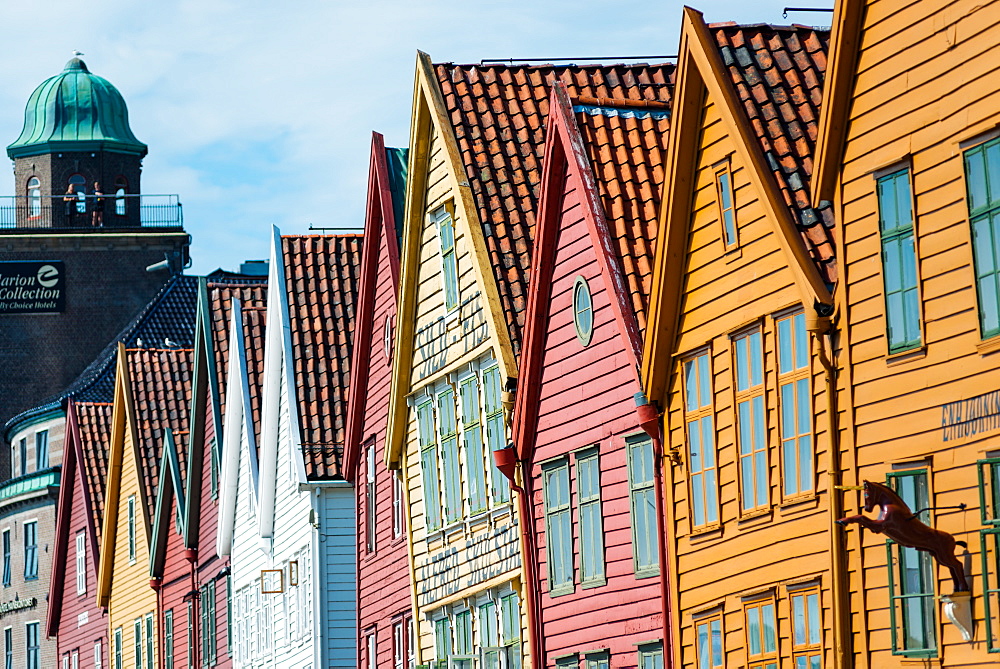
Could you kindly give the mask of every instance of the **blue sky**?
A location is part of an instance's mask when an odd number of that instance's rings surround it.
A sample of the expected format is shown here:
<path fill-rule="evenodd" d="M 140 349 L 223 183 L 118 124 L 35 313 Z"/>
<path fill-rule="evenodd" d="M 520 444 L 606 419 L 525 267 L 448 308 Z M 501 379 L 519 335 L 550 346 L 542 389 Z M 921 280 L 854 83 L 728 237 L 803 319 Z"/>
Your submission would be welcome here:
<path fill-rule="evenodd" d="M 241 260 L 266 257 L 270 225 L 277 224 L 284 233 L 307 233 L 309 226 L 357 229 L 363 224 L 371 130 L 383 132 L 390 146 L 405 146 L 408 137 L 415 52 L 423 49 L 436 61 L 475 62 L 488 58 L 673 55 L 677 48 L 682 2 L 497 1 L 385 0 L 365 3 L 334 0 L 304 0 L 294 3 L 253 0 L 76 1 L 50 0 L 37 3 L 4 2 L 0 10 L 0 24 L 9 27 L 0 46 L 0 59 L 8 64 L 0 92 L 0 141 L 8 145 L 20 134 L 25 101 L 38 83 L 59 71 L 77 49 L 91 70 L 116 84 L 128 103 L 132 130 L 150 148 L 143 169 L 143 192 L 180 194 L 192 238 L 193 273 L 203 273 L 219 267 L 236 270 Z M 709 21 L 830 25 L 829 13 L 797 13 L 781 18 L 785 5 L 831 7 L 833 0 L 704 0 L 696 6 Z M 0 193 L 13 193 L 13 174 L 9 171 Z"/>

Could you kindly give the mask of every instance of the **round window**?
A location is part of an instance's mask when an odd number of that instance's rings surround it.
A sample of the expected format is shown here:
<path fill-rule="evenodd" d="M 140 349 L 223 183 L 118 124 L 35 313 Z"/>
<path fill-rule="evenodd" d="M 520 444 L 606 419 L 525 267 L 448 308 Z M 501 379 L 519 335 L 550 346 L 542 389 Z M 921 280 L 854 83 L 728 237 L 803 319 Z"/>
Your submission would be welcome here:
<path fill-rule="evenodd" d="M 577 336 L 582 345 L 586 346 L 590 343 L 593 332 L 593 306 L 591 293 L 588 284 L 582 276 L 578 276 L 575 281 L 573 296 L 574 322 Z"/>
<path fill-rule="evenodd" d="M 384 323 L 383 342 L 383 348 L 387 363 L 387 364 L 392 365 L 393 344 L 394 340 L 393 323 L 393 316 L 390 314 L 385 317 Z"/>

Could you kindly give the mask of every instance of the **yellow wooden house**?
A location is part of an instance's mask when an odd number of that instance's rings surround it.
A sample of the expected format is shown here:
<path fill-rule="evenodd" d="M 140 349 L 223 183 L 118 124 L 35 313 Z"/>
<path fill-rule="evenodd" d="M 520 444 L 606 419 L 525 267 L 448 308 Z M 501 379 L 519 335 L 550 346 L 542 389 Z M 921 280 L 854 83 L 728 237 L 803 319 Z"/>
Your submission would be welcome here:
<path fill-rule="evenodd" d="M 840 535 L 836 492 L 835 431 L 831 431 L 830 316 L 837 273 L 830 206 L 812 206 L 810 195 L 812 156 L 825 72 L 828 32 L 805 27 L 706 25 L 698 11 L 686 9 L 683 20 L 664 195 L 642 369 L 645 393 L 661 414 L 665 514 L 672 666 L 706 668 L 848 667 L 840 658 L 843 568 L 829 548 Z"/>
<path fill-rule="evenodd" d="M 149 548 L 160 460 L 167 431 L 175 440 L 187 437 L 187 417 L 190 400 L 191 351 L 186 349 L 126 349 L 120 345 L 117 356 L 111 438 L 98 569 L 97 605 L 108 610 L 109 650 L 107 665 L 111 669 L 155 669 L 158 665 L 158 631 L 160 627 L 157 583 L 150 581 Z"/>
<path fill-rule="evenodd" d="M 900 547 L 878 535 L 852 527 L 845 532 L 849 561 L 854 661 L 857 666 L 993 667 L 1000 659 L 1000 425 L 1000 123 L 1000 2 L 967 0 L 911 2 L 900 0 L 837 0 L 835 9 L 826 98 L 821 118 L 813 202 L 832 202 L 838 223 L 838 252 L 843 274 L 836 296 L 837 317 L 843 340 L 839 355 L 845 481 L 856 485 L 866 480 L 887 484 L 903 498 L 918 519 L 966 543 L 958 549 L 969 591 L 957 594 L 951 575 L 927 554 Z M 846 504 L 852 509 L 862 504 L 857 492 L 846 491 Z"/>

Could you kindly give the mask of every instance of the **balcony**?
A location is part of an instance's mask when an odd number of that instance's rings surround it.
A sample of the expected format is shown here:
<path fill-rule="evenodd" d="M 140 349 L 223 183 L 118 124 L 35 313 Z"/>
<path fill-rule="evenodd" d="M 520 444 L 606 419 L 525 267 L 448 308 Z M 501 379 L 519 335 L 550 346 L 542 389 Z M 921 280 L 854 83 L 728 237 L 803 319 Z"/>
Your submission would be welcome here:
<path fill-rule="evenodd" d="M 11 479 L 0 485 L 0 505 L 12 498 L 27 494 L 45 490 L 50 486 L 56 486 L 60 485 L 61 466 L 55 466 Z"/>
<path fill-rule="evenodd" d="M 99 196 L 80 194 L 75 196 L 0 196 L 0 234 L 18 233 L 27 230 L 39 230 L 69 232 L 98 232 L 110 229 L 183 228 L 182 206 L 177 195 L 109 195 Z"/>

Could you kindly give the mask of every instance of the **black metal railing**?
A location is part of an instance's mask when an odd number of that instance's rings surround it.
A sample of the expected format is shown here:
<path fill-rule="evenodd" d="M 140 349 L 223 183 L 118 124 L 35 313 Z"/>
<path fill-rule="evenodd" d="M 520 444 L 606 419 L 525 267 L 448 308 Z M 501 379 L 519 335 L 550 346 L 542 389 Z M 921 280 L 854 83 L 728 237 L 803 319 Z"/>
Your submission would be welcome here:
<path fill-rule="evenodd" d="M 0 196 L 0 232 L 28 229 L 95 230 L 106 228 L 166 228 L 183 226 L 183 214 L 178 195 L 116 195 L 112 194 L 99 196 L 79 194 L 62 196 Z"/>

